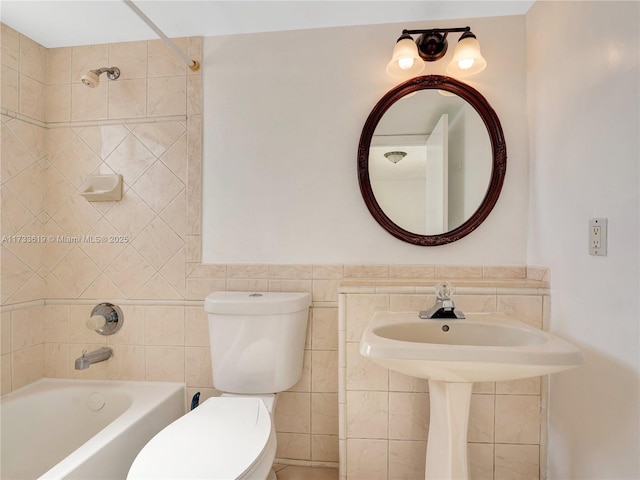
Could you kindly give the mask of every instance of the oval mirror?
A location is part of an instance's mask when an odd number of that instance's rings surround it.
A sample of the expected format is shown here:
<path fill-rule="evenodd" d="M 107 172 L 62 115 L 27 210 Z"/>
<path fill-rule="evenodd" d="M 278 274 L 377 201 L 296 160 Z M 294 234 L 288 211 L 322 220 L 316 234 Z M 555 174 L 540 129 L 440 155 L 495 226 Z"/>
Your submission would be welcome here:
<path fill-rule="evenodd" d="M 358 151 L 358 174 L 361 193 L 368 208 L 375 220 L 392 235 L 406 242 L 426 246 L 440 245 L 453 242 L 469 234 L 483 222 L 493 208 L 500 194 L 506 170 L 506 145 L 498 117 L 486 100 L 477 90 L 453 78 L 437 75 L 428 75 L 414 78 L 392 89 L 374 107 L 363 128 Z"/>

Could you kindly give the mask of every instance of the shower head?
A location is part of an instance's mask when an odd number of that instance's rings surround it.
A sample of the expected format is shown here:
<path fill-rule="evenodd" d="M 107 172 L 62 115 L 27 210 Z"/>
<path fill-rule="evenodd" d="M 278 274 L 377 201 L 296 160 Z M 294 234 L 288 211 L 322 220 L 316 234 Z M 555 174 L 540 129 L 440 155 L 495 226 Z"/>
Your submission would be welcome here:
<path fill-rule="evenodd" d="M 107 77 L 111 80 L 115 80 L 119 78 L 120 74 L 119 68 L 115 67 L 103 67 L 98 69 L 88 71 L 88 72 L 81 77 L 81 80 L 83 84 L 91 88 L 97 87 L 99 83 L 99 78 L 102 73 L 107 73 Z"/>

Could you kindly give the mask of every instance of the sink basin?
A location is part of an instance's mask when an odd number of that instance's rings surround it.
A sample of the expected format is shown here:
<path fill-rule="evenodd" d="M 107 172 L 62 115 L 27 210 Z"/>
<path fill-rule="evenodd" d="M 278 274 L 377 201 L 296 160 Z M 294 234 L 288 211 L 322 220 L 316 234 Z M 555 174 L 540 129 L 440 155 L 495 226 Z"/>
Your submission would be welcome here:
<path fill-rule="evenodd" d="M 364 331 L 360 346 L 360 353 L 374 362 L 386 368 L 415 377 L 448 382 L 474 382 L 512 380 L 549 374 L 575 367 L 584 363 L 583 355 L 575 346 L 549 333 L 534 328 L 525 323 L 497 314 L 468 314 L 466 319 L 419 319 L 417 312 L 377 312 Z"/>

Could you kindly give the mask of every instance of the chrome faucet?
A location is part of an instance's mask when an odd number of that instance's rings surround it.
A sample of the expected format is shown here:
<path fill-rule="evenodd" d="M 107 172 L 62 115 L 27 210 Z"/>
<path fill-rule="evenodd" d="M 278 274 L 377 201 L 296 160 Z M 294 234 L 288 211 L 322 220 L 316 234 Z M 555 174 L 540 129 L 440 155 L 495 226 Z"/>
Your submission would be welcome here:
<path fill-rule="evenodd" d="M 420 311 L 419 316 L 422 319 L 463 319 L 465 318 L 464 314 L 456 309 L 451 296 L 455 290 L 453 286 L 447 282 L 438 282 L 434 289 L 436 294 L 436 301 L 434 305 L 431 309 L 424 311 Z"/>
<path fill-rule="evenodd" d="M 105 361 L 110 358 L 113 354 L 113 350 L 107 347 L 104 347 L 88 353 L 83 349 L 82 356 L 75 360 L 75 369 L 80 370 L 88 368 L 92 364 L 100 362 Z"/>

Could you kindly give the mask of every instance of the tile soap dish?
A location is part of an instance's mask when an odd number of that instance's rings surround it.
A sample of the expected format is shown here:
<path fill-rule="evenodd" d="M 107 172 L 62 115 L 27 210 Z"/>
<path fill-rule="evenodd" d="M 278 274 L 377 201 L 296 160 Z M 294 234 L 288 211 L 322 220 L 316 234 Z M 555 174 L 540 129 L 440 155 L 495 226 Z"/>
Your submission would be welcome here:
<path fill-rule="evenodd" d="M 87 178 L 81 187 L 79 192 L 88 202 L 113 201 L 119 201 L 122 197 L 122 175 L 116 174 L 112 174 L 110 175 L 93 175 Z"/>

